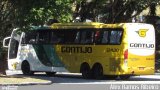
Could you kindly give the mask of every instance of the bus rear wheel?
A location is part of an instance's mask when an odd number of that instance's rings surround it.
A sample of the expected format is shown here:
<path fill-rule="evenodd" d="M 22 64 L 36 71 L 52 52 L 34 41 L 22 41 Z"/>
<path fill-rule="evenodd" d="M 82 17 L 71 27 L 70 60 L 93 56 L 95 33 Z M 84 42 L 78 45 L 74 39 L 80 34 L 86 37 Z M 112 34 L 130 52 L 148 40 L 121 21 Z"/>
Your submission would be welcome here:
<path fill-rule="evenodd" d="M 95 63 L 92 69 L 93 77 L 96 79 L 103 79 L 103 75 L 104 77 L 103 72 L 103 68 L 101 64 L 97 63 L 96 65 Z"/>
<path fill-rule="evenodd" d="M 82 74 L 83 78 L 87 79 L 91 79 L 92 77 L 91 78 L 91 73 L 90 66 L 86 63 L 85 63 L 81 65 L 80 71 Z"/>
<path fill-rule="evenodd" d="M 28 62 L 26 61 L 25 60 L 22 64 L 21 70 L 22 68 L 22 73 L 25 75 L 33 75 L 34 73 L 34 72 L 30 70 L 30 66 Z"/>

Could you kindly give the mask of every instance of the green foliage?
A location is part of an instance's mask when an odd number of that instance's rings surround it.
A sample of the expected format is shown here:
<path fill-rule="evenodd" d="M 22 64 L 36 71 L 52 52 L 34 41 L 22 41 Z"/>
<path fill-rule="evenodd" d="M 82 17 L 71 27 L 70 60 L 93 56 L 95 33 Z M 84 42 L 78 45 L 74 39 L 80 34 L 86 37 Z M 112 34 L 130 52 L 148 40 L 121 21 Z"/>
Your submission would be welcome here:
<path fill-rule="evenodd" d="M 16 11 L 15 13 L 17 17 L 16 22 L 16 24 L 15 25 L 20 27 L 24 27 L 32 25 L 45 25 L 43 24 L 51 18 L 53 18 L 59 20 L 61 22 L 69 22 L 72 18 L 71 19 L 72 9 L 72 0 L 38 0 L 40 1 L 34 0 L 11 0 L 11 2 L 14 6 Z M 19 23 L 20 22 L 22 23 Z"/>
<path fill-rule="evenodd" d="M 56 19 L 61 22 L 70 22 L 72 19 L 72 15 L 73 11 L 72 10 L 73 0 L 0 0 L 0 37 L 0 47 L 2 44 L 3 38 L 10 35 L 13 28 L 20 28 L 23 30 L 27 30 L 30 26 L 34 25 L 38 26 L 42 26 L 50 19 Z"/>
<path fill-rule="evenodd" d="M 77 6 L 75 12 L 76 14 L 74 18 L 76 18 L 76 16 L 80 16 L 81 20 L 81 22 L 85 21 L 87 19 L 91 19 L 93 21 L 102 21 L 100 22 L 107 23 L 114 23 L 123 22 L 127 22 L 132 19 L 131 18 L 135 17 L 141 13 L 142 11 L 148 7 L 153 3 L 159 4 L 160 2 L 159 0 L 100 0 L 102 1 L 96 0 L 91 0 L 90 2 L 86 2 L 89 0 L 81 0 L 81 2 L 77 3 Z M 100 16 L 100 20 L 99 19 Z"/>

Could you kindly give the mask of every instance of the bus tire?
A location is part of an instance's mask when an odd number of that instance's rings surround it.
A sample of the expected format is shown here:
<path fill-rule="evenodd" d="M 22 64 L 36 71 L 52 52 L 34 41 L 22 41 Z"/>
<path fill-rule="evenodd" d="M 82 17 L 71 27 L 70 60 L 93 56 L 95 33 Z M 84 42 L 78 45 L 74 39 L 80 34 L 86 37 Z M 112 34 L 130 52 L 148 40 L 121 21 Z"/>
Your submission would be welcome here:
<path fill-rule="evenodd" d="M 22 69 L 22 73 L 25 75 L 33 75 L 34 73 L 34 72 L 30 70 L 30 66 L 28 62 L 26 61 L 25 60 L 22 64 L 21 69 Z"/>
<path fill-rule="evenodd" d="M 56 72 L 45 72 L 47 76 L 55 76 Z"/>
<path fill-rule="evenodd" d="M 103 79 L 103 75 L 104 77 L 103 72 L 103 68 L 101 64 L 97 63 L 95 64 L 94 65 L 92 69 L 93 77 L 96 79 Z"/>
<path fill-rule="evenodd" d="M 81 66 L 80 71 L 82 74 L 83 78 L 87 79 L 91 79 L 91 71 L 90 67 L 88 63 L 83 63 Z"/>
<path fill-rule="evenodd" d="M 121 78 L 119 79 L 126 80 L 130 78 L 130 75 L 120 75 L 119 77 Z"/>

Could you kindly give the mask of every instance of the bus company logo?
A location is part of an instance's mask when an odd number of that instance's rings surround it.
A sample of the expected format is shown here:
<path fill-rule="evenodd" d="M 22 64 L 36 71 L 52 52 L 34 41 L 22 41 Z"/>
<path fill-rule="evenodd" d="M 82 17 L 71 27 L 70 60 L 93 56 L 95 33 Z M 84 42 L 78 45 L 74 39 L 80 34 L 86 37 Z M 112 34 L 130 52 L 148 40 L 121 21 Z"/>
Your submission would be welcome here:
<path fill-rule="evenodd" d="M 146 37 L 146 32 L 147 34 L 148 29 L 139 29 L 139 31 L 136 31 L 140 37 Z"/>

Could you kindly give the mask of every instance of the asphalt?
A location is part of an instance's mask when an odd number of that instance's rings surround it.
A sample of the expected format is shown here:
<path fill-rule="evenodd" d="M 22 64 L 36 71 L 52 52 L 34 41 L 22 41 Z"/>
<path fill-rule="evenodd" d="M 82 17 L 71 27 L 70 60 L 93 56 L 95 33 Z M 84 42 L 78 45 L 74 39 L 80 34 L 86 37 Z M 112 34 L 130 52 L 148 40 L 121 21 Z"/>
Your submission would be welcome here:
<path fill-rule="evenodd" d="M 64 79 L 65 78 L 61 78 L 61 74 L 56 75 L 58 76 L 56 77 L 49 77 L 44 74 L 46 73 L 38 73 L 38 76 L 37 73 L 33 76 L 27 76 L 23 75 L 21 71 L 6 71 L 7 76 L 0 76 L 0 86 L 12 85 L 17 86 L 21 86 L 36 85 L 49 85 L 55 83 L 60 83 L 60 81 L 64 83 L 65 82 Z M 80 77 L 80 79 L 76 77 L 76 79 L 72 78 L 71 79 L 75 80 L 73 81 L 80 80 L 82 79 Z M 159 77 L 160 73 L 155 73 L 155 78 L 158 76 L 158 77 L 159 78 Z M 70 78 L 66 78 L 67 82 L 66 80 L 67 83 L 72 80 L 69 80 Z M 150 76 L 147 76 L 145 77 L 143 75 L 144 79 L 145 79 L 149 77 Z M 67 76 L 68 77 L 70 76 L 70 74 L 66 74 Z M 63 77 L 65 77 L 65 74 L 63 74 L 62 73 Z M 4 79 L 4 82 L 1 80 Z M 138 79 L 139 81 L 140 76 Z M 82 82 L 84 80 L 83 78 Z M 150 79 L 148 79 L 146 80 L 150 80 Z M 151 80 L 153 80 L 155 80 L 154 79 L 152 79 Z M 16 82 L 19 81 L 18 83 Z M 155 79 L 156 81 L 157 79 Z M 158 80 L 159 82 L 159 79 L 158 79 Z M 9 82 L 6 82 L 7 81 Z"/>

